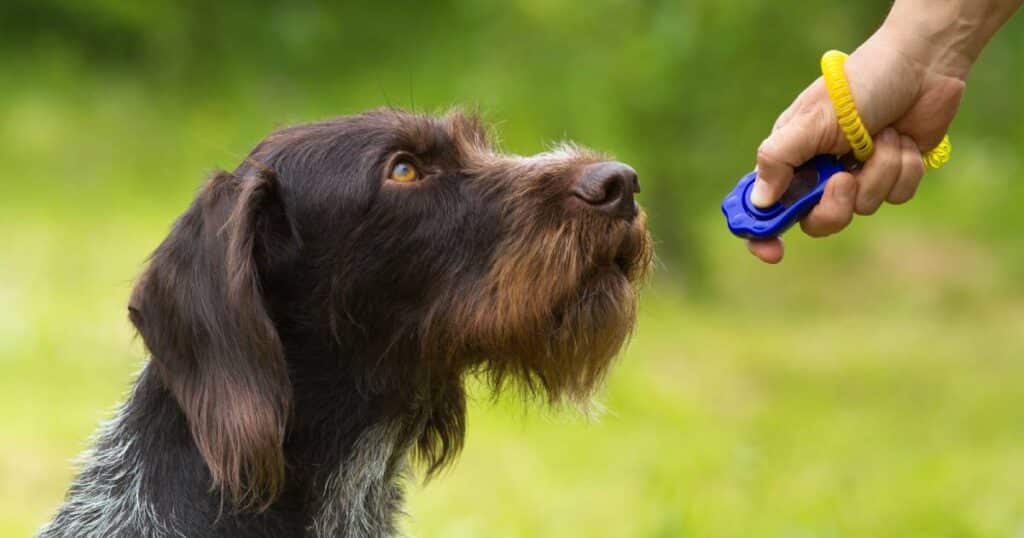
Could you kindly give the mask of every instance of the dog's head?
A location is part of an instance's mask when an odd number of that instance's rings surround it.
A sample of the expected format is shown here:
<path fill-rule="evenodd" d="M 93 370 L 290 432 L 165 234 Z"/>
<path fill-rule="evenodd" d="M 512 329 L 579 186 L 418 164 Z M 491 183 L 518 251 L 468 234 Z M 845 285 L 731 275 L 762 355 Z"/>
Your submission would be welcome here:
<path fill-rule="evenodd" d="M 651 259 L 650 241 L 633 194 L 640 189 L 633 169 L 571 144 L 530 158 L 497 153 L 479 121 L 459 113 L 437 118 L 386 110 L 280 130 L 263 140 L 234 173 L 216 173 L 153 256 L 131 299 L 130 316 L 150 349 L 162 379 L 182 407 L 215 482 L 240 499 L 273 496 L 283 481 L 282 444 L 292 396 L 289 372 L 296 368 L 283 333 L 319 334 L 333 350 L 360 350 L 361 359 L 339 352 L 339 365 L 358 360 L 369 390 L 386 391 L 389 380 L 413 378 L 422 384 L 448 384 L 470 370 L 486 373 L 497 388 L 510 378 L 554 401 L 586 402 L 633 326 L 638 286 Z M 428 457 L 436 464 L 453 448 L 447 445 Z M 430 441 L 420 447 L 431 453 Z"/>

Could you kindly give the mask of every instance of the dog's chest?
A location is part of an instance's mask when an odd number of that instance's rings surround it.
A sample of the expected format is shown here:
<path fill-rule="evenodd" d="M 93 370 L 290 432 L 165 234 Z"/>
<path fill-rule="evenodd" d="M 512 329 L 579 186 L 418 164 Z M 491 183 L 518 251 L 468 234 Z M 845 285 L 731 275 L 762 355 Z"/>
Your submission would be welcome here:
<path fill-rule="evenodd" d="M 403 497 L 402 483 L 407 473 L 406 451 L 408 446 L 401 438 L 401 428 L 398 423 L 377 425 L 364 432 L 359 438 L 352 451 L 326 480 L 321 505 L 308 529 L 308 535 L 318 538 L 390 537 L 398 535 L 396 520 L 402 509 Z"/>

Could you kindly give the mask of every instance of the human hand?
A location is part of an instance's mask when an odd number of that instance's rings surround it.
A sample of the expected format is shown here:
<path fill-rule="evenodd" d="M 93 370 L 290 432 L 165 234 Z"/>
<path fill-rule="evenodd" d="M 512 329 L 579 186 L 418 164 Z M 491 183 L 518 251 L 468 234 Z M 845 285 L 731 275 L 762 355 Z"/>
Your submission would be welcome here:
<path fill-rule="evenodd" d="M 943 57 L 929 58 L 926 47 L 907 42 L 905 33 L 892 26 L 884 26 L 846 60 L 845 70 L 862 122 L 875 138 L 875 152 L 862 168 L 852 173 L 841 172 L 830 179 L 820 202 L 801 222 L 802 231 L 815 238 L 837 233 L 850 223 L 854 214 L 872 215 L 885 200 L 898 205 L 913 198 L 924 172 L 921 154 L 939 145 L 956 113 L 965 87 L 962 73 Z M 819 78 L 800 94 L 790 107 L 779 117 L 770 136 L 759 147 L 757 155 L 758 176 L 751 197 L 756 206 L 766 207 L 779 199 L 789 186 L 794 168 L 820 153 L 840 155 L 851 150 L 840 128 L 823 80 Z M 782 240 L 775 239 L 748 241 L 748 247 L 755 256 L 768 263 L 777 263 L 783 256 Z"/>

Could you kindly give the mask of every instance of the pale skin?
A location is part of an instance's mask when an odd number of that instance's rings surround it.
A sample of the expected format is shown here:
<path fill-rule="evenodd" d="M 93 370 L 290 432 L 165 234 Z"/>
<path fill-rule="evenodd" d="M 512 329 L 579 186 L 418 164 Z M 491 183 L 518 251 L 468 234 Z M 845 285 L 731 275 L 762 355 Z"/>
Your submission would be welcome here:
<path fill-rule="evenodd" d="M 837 173 L 829 182 L 820 203 L 800 222 L 802 230 L 812 237 L 823 237 L 839 232 L 851 223 L 854 215 L 873 215 L 883 203 L 902 204 L 912 199 L 925 172 L 920 154 L 938 145 L 956 114 L 970 69 L 991 37 L 1021 6 L 1024 0 L 897 0 L 882 26 L 849 56 L 844 68 L 861 118 L 875 139 L 875 153 L 858 171 Z M 764 208 L 775 202 L 788 188 L 795 167 L 820 153 L 846 154 L 851 148 L 842 133 L 821 77 L 817 79 L 780 115 L 770 136 L 757 148 L 757 176 L 751 201 Z M 781 261 L 784 250 L 781 238 L 746 242 L 751 253 L 768 264 Z"/>

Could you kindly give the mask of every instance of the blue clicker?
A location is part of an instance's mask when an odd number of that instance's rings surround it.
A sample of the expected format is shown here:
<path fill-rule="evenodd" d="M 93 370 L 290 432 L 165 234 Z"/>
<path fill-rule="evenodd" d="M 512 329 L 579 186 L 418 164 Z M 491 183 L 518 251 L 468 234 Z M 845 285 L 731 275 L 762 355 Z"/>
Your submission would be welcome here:
<path fill-rule="evenodd" d="M 750 203 L 750 194 L 757 172 L 752 172 L 743 177 L 725 198 L 721 206 L 730 230 L 736 236 L 752 239 L 765 239 L 779 236 L 808 213 L 820 200 L 829 179 L 835 174 L 845 169 L 839 159 L 831 155 L 819 155 L 797 168 L 794 173 L 794 178 L 789 188 L 779 201 L 767 208 L 759 208 Z"/>

